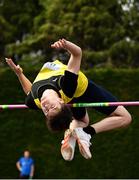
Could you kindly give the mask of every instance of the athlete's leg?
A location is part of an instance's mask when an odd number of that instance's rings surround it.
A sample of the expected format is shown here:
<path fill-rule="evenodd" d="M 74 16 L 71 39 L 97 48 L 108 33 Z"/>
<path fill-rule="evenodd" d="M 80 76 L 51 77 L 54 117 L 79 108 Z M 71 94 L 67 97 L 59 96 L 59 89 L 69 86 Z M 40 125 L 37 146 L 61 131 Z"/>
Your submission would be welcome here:
<path fill-rule="evenodd" d="M 106 115 L 106 118 L 105 118 L 100 121 L 86 128 L 84 128 L 84 131 L 92 135 L 93 135 L 95 128 L 95 132 L 98 133 L 115 129 L 125 127 L 131 123 L 131 116 L 127 110 L 122 106 L 117 106 L 119 107 L 114 106 L 110 106 L 108 107 L 95 107 L 94 109 L 101 113 Z M 90 80 L 89 85 L 87 91 L 85 99 L 88 103 L 89 102 L 92 100 L 94 101 L 92 102 L 114 102 L 118 100 L 108 91 L 107 90 L 91 81 Z M 92 130 L 89 127 L 93 127 Z M 92 134 L 91 132 L 92 131 Z"/>
<path fill-rule="evenodd" d="M 91 125 L 94 129 L 95 129 L 96 133 L 104 132 L 105 131 L 109 131 L 114 129 L 121 128 L 128 126 L 131 122 L 132 120 L 131 116 L 127 110 L 122 106 L 118 106 L 114 112 L 113 112 L 107 117 L 96 123 Z"/>
<path fill-rule="evenodd" d="M 113 129 L 124 127 L 125 127 L 131 123 L 131 116 L 128 112 L 123 106 L 118 106 L 120 107 L 100 107 L 94 108 L 98 111 L 106 115 L 107 115 L 107 117 L 100 121 L 90 126 L 85 127 L 89 122 L 89 118 L 86 119 L 88 119 L 86 122 L 86 120 L 82 122 L 74 120 L 71 124 L 69 128 L 74 129 L 72 134 L 77 140 L 81 154 L 87 159 L 91 158 L 91 153 L 89 149 L 91 134 L 92 136 L 96 133 L 104 132 L 105 131 L 109 131 Z M 109 93 L 109 92 L 93 83 L 90 83 L 88 89 L 85 94 L 83 98 L 82 97 L 81 102 L 111 102 L 116 101 L 118 100 Z"/>
<path fill-rule="evenodd" d="M 80 152 L 84 158 L 89 159 L 92 157 L 89 147 L 90 147 L 90 143 L 91 135 L 93 136 L 96 133 L 104 132 L 105 131 L 109 131 L 114 129 L 121 128 L 128 126 L 131 122 L 131 116 L 127 110 L 122 106 L 120 106 L 116 108 L 114 112 L 112 112 L 109 116 L 94 124 L 90 126 L 83 128 L 78 128 L 78 127 L 73 130 L 73 134 L 75 138 L 76 137 L 79 147 Z"/>
<path fill-rule="evenodd" d="M 107 117 L 96 123 L 90 126 L 89 126 L 82 128 L 75 128 L 74 133 L 76 138 L 82 141 L 78 142 L 81 154 L 86 158 L 91 158 L 91 153 L 89 157 L 89 153 L 90 137 L 87 138 L 86 134 L 88 134 L 92 136 L 96 133 L 104 132 L 105 131 L 109 131 L 113 129 L 125 127 L 131 123 L 131 116 L 127 110 L 122 106 L 118 106 L 120 107 L 100 107 L 94 108 L 98 111 L 106 115 Z M 93 83 L 90 83 L 84 99 L 82 99 L 82 102 L 91 102 L 91 100 L 94 102 L 110 102 L 117 101 L 117 99 L 110 93 L 101 87 Z M 82 147 L 84 148 L 82 152 Z M 83 138 L 83 142 L 82 140 Z"/>

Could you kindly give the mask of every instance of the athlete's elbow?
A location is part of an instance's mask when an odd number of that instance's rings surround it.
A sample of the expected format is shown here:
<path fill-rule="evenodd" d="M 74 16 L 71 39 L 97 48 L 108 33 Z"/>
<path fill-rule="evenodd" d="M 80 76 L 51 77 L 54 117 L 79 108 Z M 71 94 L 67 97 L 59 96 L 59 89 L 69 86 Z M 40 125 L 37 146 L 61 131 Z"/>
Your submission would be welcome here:
<path fill-rule="evenodd" d="M 78 55 L 81 56 L 82 56 L 82 50 L 79 46 L 78 49 L 79 47 L 78 51 Z"/>
<path fill-rule="evenodd" d="M 78 46 L 76 49 L 75 53 L 73 55 L 76 57 L 82 57 L 82 49 Z"/>

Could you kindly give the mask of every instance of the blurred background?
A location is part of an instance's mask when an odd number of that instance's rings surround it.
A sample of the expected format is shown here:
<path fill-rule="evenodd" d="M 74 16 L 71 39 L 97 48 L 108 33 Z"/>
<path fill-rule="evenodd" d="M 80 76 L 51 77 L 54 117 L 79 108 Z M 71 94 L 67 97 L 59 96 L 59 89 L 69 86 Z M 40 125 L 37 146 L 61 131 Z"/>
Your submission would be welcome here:
<path fill-rule="evenodd" d="M 68 53 L 62 50 L 57 51 L 50 48 L 51 43 L 63 37 L 79 45 L 83 51 L 82 69 L 86 74 L 90 78 L 112 92 L 121 101 L 139 100 L 139 0 L 56 0 L 0 0 L 0 95 L 0 104 L 24 103 L 25 96 L 19 83 L 15 75 L 7 66 L 4 59 L 6 57 L 11 57 L 17 61 L 23 68 L 25 73 L 32 82 L 43 63 L 57 59 L 67 63 L 69 57 Z M 121 178 L 125 179 L 132 178 L 139 178 L 139 173 L 138 169 L 139 165 L 139 107 L 128 107 L 129 112 L 132 114 L 133 122 L 130 127 L 122 130 L 117 130 L 96 135 L 92 140 L 93 145 L 92 150 L 93 158 L 89 161 L 84 159 L 79 153 L 78 148 L 76 148 L 75 157 L 72 162 L 67 162 L 62 159 L 60 152 L 61 141 L 63 137 L 63 132 L 58 134 L 52 134 L 47 130 L 42 112 L 28 110 L 6 110 L 0 112 L 0 178 L 17 178 L 18 174 L 15 165 L 18 158 L 26 148 L 30 150 L 35 162 L 35 178 L 83 178 L 87 179 L 92 178 L 98 179 L 105 178 Z M 91 122 L 99 121 L 103 116 L 92 109 L 89 109 L 90 119 Z"/>

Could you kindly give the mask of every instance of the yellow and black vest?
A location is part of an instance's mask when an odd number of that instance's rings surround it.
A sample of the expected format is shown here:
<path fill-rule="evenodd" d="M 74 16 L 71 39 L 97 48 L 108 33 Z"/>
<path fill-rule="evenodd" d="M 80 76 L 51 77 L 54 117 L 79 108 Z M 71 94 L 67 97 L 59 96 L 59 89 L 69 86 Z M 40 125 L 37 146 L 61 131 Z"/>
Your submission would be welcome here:
<path fill-rule="evenodd" d="M 38 95 L 38 91 L 40 87 L 45 86 L 56 90 L 60 95 L 64 102 L 64 103 L 68 103 L 74 98 L 76 98 L 82 96 L 86 90 L 88 85 L 88 80 L 86 76 L 80 71 L 79 72 L 78 76 L 77 87 L 75 92 L 72 98 L 67 97 L 64 93 L 60 86 L 60 79 L 64 74 L 65 70 L 67 70 L 67 65 L 65 65 L 59 61 L 57 60 L 53 61 L 55 62 L 49 62 L 45 63 L 35 79 L 32 86 L 32 90 L 31 92 L 34 99 L 34 101 L 37 106 L 37 107 L 41 108 L 40 100 L 39 99 Z M 72 84 L 71 85 L 72 87 Z"/>

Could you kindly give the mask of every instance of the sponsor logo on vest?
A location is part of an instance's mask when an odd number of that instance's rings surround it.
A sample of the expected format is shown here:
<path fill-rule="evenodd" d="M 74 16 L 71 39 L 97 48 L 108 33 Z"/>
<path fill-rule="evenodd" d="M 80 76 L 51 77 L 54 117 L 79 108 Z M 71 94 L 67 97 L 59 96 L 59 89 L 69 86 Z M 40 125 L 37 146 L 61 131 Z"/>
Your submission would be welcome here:
<path fill-rule="evenodd" d="M 53 70 L 57 70 L 61 68 L 60 64 L 56 64 L 52 62 L 48 62 L 46 63 L 45 63 L 42 69 L 46 68 L 49 69 Z"/>

